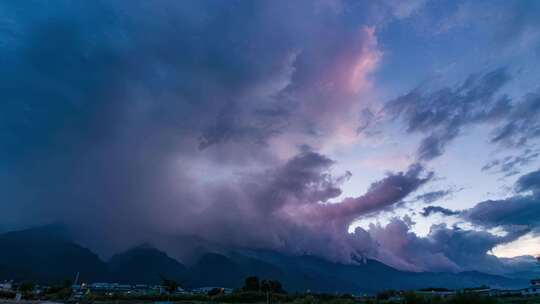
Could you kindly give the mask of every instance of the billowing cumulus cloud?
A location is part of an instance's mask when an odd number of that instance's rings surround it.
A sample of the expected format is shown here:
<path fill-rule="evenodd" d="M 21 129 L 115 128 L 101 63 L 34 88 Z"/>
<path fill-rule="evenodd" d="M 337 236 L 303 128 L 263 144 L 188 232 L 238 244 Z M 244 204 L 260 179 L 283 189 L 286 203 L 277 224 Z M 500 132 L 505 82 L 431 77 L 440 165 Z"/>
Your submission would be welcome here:
<path fill-rule="evenodd" d="M 456 216 L 484 229 L 499 228 L 504 231 L 504 235 L 496 235 L 482 229 L 478 230 L 468 230 L 455 227 L 450 228 L 443 225 L 433 225 L 427 237 L 419 237 L 410 231 L 411 227 L 410 220 L 393 219 L 387 226 L 371 225 L 370 233 L 376 233 L 375 239 L 382 242 L 380 254 L 386 254 L 386 258 L 395 265 L 419 270 L 434 269 L 457 271 L 472 269 L 490 273 L 509 274 L 519 268 L 532 266 L 534 262 L 532 258 L 510 259 L 499 259 L 491 254 L 491 250 L 498 245 L 513 241 L 529 233 L 537 234 L 540 230 L 540 202 L 538 197 L 539 171 L 534 171 L 520 177 L 514 187 L 518 193 L 514 196 L 504 199 L 483 201 L 466 210 L 456 211 L 438 206 L 429 206 L 424 208 L 421 214 L 426 217 L 438 213 L 445 216 Z"/>
<path fill-rule="evenodd" d="M 413 193 L 433 177 L 433 172 L 427 172 L 420 164 L 412 164 L 406 172 L 390 173 L 384 178 L 372 184 L 364 195 L 357 197 L 346 197 L 341 202 L 333 204 L 323 204 L 294 207 L 288 208 L 287 212 L 291 213 L 293 217 L 305 218 L 312 223 L 334 223 L 346 230 L 353 220 L 362 215 L 382 210 L 400 202 L 411 193 Z"/>
<path fill-rule="evenodd" d="M 266 247 L 293 253 L 310 253 L 341 261 L 349 261 L 354 256 L 367 255 L 376 249 L 364 231 L 357 230 L 353 235 L 348 233 L 349 226 L 358 217 L 395 205 L 430 180 L 432 174 L 418 165 L 414 165 L 405 172 L 391 173 L 380 181 L 373 183 L 364 195 L 332 202 L 326 202 L 342 194 L 339 187 L 351 174 L 347 172 L 335 178 L 328 173 L 333 161 L 324 156 L 310 150 L 305 150 L 291 159 L 281 167 L 258 174 L 247 175 L 238 182 L 219 187 L 216 193 L 210 195 L 212 200 L 208 208 L 196 214 L 196 219 L 208 219 L 211 223 L 204 221 L 194 221 L 187 229 L 210 240 L 219 242 L 225 240 L 233 245 Z M 216 225 L 222 228 L 216 230 Z"/>
<path fill-rule="evenodd" d="M 503 237 L 480 231 L 466 230 L 455 227 L 448 227 L 443 224 L 433 226 L 426 237 L 419 237 L 410 231 L 410 220 L 394 218 L 387 226 L 375 225 L 370 226 L 369 232 L 381 247 L 379 253 L 381 259 L 399 268 L 420 271 L 432 270 L 457 272 L 469 269 L 491 273 L 502 273 L 511 271 L 512 267 L 507 267 L 504 263 L 494 256 L 487 253 L 495 246 L 515 239 L 524 234 L 521 230 Z"/>
<path fill-rule="evenodd" d="M 129 1 L 78 3 L 59 1 L 55 5 L 8 2 L 2 4 L 1 54 L 4 59 L 4 68 L 0 74 L 4 89 L 0 114 L 1 160 L 6 169 L 0 176 L 3 198 L 14 203 L 2 206 L 1 219 L 9 226 L 25 226 L 61 220 L 73 226 L 83 242 L 105 255 L 161 234 L 193 234 L 229 245 L 264 246 L 299 252 L 309 250 L 333 258 L 350 258 L 351 252 L 370 247 L 369 243 L 347 232 L 348 224 L 358 216 L 395 204 L 429 180 L 418 165 L 403 173 L 392 173 L 371 187 L 365 196 L 329 203 L 343 193 L 339 186 L 350 178 L 350 172 L 330 173 L 333 160 L 315 151 L 330 144 L 346 144 L 357 140 L 360 110 L 366 105 L 364 95 L 371 86 L 370 75 L 377 67 L 382 56 L 376 36 L 376 22 L 366 17 L 363 8 L 346 4 L 341 9 L 329 2 L 306 2 L 272 1 L 255 3 L 191 1 L 167 4 Z M 325 249 L 322 245 L 327 238 L 336 243 L 335 248 Z M 332 224 L 326 224 L 324 210 L 329 210 Z"/>

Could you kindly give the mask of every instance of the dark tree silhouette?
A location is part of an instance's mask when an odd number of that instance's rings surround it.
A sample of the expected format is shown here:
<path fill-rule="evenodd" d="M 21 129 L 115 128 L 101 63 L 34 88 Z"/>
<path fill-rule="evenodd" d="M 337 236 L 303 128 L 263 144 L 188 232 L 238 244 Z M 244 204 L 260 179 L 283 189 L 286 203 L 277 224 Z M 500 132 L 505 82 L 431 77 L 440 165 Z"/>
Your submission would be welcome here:
<path fill-rule="evenodd" d="M 213 296 L 220 295 L 224 293 L 224 289 L 222 288 L 214 288 L 210 290 L 207 295 L 209 296 Z"/>
<path fill-rule="evenodd" d="M 259 291 L 260 289 L 259 278 L 255 276 L 250 276 L 252 277 L 248 277 L 245 279 L 245 283 L 243 289 L 245 291 Z"/>
<path fill-rule="evenodd" d="M 174 280 L 169 279 L 164 277 L 165 276 L 160 275 L 162 282 L 162 284 L 165 289 L 169 294 L 175 292 L 178 288 L 180 285 L 179 283 Z"/>
<path fill-rule="evenodd" d="M 284 294 L 285 292 L 282 287 L 282 283 L 276 280 L 262 280 L 261 284 L 260 285 L 261 291 L 266 292 L 273 293 L 277 293 Z"/>
<path fill-rule="evenodd" d="M 24 295 L 26 295 L 31 292 L 34 288 L 35 284 L 32 282 L 23 282 L 19 287 L 19 291 Z"/>

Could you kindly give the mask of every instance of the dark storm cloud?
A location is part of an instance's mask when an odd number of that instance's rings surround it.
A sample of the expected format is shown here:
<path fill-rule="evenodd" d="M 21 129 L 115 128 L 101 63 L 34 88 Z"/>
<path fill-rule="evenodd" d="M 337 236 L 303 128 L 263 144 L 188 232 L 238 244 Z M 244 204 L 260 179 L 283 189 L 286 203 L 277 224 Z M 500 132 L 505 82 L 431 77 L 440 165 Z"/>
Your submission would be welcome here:
<path fill-rule="evenodd" d="M 514 231 L 510 231 L 507 235 L 503 236 L 494 235 L 488 232 L 482 231 L 467 230 L 454 227 L 449 228 L 444 225 L 439 225 L 432 228 L 428 237 L 437 248 L 463 269 L 470 269 L 488 272 L 489 273 L 505 273 L 504 265 L 494 256 L 489 253 L 495 246 L 513 241 L 527 233 L 528 229 L 518 229 Z"/>
<path fill-rule="evenodd" d="M 405 172 L 390 173 L 384 178 L 372 184 L 368 191 L 362 196 L 325 203 L 328 199 L 336 199 L 341 193 L 340 185 L 350 177 L 350 172 L 335 177 L 330 174 L 331 167 L 334 162 L 325 156 L 306 148 L 281 166 L 256 174 L 246 174 L 239 181 L 207 188 L 208 198 L 207 207 L 193 214 L 193 219 L 184 219 L 187 231 L 192 231 L 212 241 L 226 240 L 230 245 L 270 248 L 296 254 L 308 252 L 331 259 L 350 262 L 352 256 L 364 255 L 377 250 L 364 230 L 350 235 L 348 228 L 351 223 L 359 217 L 391 206 L 396 204 L 430 180 L 432 173 L 425 171 L 420 165 L 413 165 Z"/>
<path fill-rule="evenodd" d="M 407 132 L 427 134 L 418 148 L 418 157 L 422 160 L 429 160 L 439 156 L 444 152 L 446 145 L 458 136 L 464 126 L 476 123 L 495 121 L 504 117 L 511 107 L 509 98 L 504 95 L 497 95 L 502 87 L 510 81 L 511 77 L 506 69 L 500 68 L 481 75 L 475 74 L 470 76 L 458 86 L 439 89 L 432 92 L 427 92 L 419 88 L 415 89 L 409 93 L 388 102 L 383 110 L 396 119 L 401 118 L 407 126 Z"/>
<path fill-rule="evenodd" d="M 504 274 L 510 274 L 516 270 L 534 266 L 533 258 L 517 260 L 500 259 L 491 254 L 491 250 L 497 246 L 511 242 L 529 233 L 537 234 L 540 230 L 540 201 L 538 197 L 539 171 L 534 171 L 519 178 L 515 186 L 517 195 L 501 200 L 491 200 L 478 203 L 472 208 L 461 211 L 456 211 L 436 206 L 428 206 L 423 209 L 422 216 L 429 216 L 437 212 L 446 216 L 457 216 L 483 230 L 469 230 L 443 225 L 434 225 L 427 236 L 421 237 L 411 232 L 412 221 L 408 218 L 402 219 L 393 219 L 387 226 L 377 225 L 371 225 L 368 231 L 371 237 L 379 246 L 378 257 L 397 267 L 418 271 L 432 270 L 449 271 L 475 270 L 489 273 Z M 506 233 L 502 236 L 493 234 L 484 229 L 500 228 Z M 531 190 L 533 194 L 525 194 Z"/>
<path fill-rule="evenodd" d="M 332 176 L 329 171 L 333 161 L 311 149 L 297 149 L 306 144 L 322 146 L 326 142 L 354 138 L 358 126 L 363 92 L 380 57 L 373 22 L 367 15 L 365 7 L 308 1 L 268 1 L 264 2 L 218 1 L 149 2 L 145 1 L 98 1 L 86 2 L 60 1 L 53 3 L 8 1 L 0 4 L 3 21 L 0 30 L 2 104 L 0 108 L 0 161 L 6 170 L 0 173 L 0 186 L 6 203 L 1 206 L 0 218 L 9 226 L 22 226 L 62 220 L 76 229 L 81 241 L 105 255 L 163 234 L 193 234 L 229 245 L 264 246 L 290 251 L 310 250 L 331 258 L 350 258 L 350 253 L 371 246 L 359 235 L 353 237 L 348 234 L 345 219 L 339 228 L 324 231 L 309 225 L 311 219 L 287 213 L 290 208 L 313 208 L 341 195 L 340 185 L 350 177 L 349 172 Z M 346 205 L 365 204 L 368 210 L 391 205 L 420 186 L 406 182 L 417 174 L 413 172 L 390 176 L 370 191 L 369 197 Z M 352 218 L 362 215 L 362 208 L 354 207 Z M 337 247 L 328 250 L 327 239 L 333 239 Z"/>
<path fill-rule="evenodd" d="M 530 196 L 517 196 L 502 200 L 490 200 L 479 203 L 472 208 L 467 210 L 463 214 L 466 219 L 474 223 L 488 227 L 505 226 L 517 225 L 518 226 L 528 226 L 532 228 L 538 228 L 540 222 L 540 218 L 539 214 L 540 210 L 540 202 L 538 197 Z"/>
<path fill-rule="evenodd" d="M 460 213 L 459 211 L 455 211 L 445 208 L 438 206 L 427 206 L 429 207 L 424 207 L 422 212 L 421 213 L 422 216 L 427 217 L 433 214 L 439 213 L 446 216 L 457 215 L 461 214 Z"/>
<path fill-rule="evenodd" d="M 323 143 L 349 139 L 375 119 L 368 112 L 362 113 L 362 93 L 380 57 L 373 20 L 364 16 L 372 10 L 362 6 L 311 1 L 209 1 L 134 1 L 40 2 L 5 1 L 1 3 L 0 48 L 1 68 L 0 143 L 0 189 L 7 204 L 0 205 L 1 225 L 18 227 L 62 220 L 75 230 L 78 240 L 105 256 L 127 247 L 165 235 L 188 234 L 231 246 L 270 248 L 292 253 L 310 253 L 341 261 L 350 261 L 352 255 L 380 256 L 383 261 L 406 261 L 401 266 L 419 269 L 460 269 L 467 264 L 405 230 L 399 222 L 394 225 L 403 238 L 429 250 L 428 262 L 407 254 L 423 254 L 409 249 L 394 251 L 395 241 L 378 248 L 375 230 L 348 232 L 349 225 L 357 218 L 395 206 L 432 180 L 434 173 L 415 163 L 403 172 L 391 172 L 371 185 L 364 195 L 341 199 L 341 186 L 350 176 L 349 172 L 332 173 L 333 160 L 316 151 Z M 475 75 L 460 86 L 431 93 L 413 92 L 391 102 L 387 110 L 408 122 L 410 131 L 428 134 L 420 158 L 427 159 L 438 155 L 468 121 L 497 121 L 509 107 L 507 97 L 495 95 L 510 78 L 504 68 L 482 75 Z M 402 18 L 416 10 L 408 6 L 397 5 L 386 8 Z M 498 237 L 488 244 L 506 241 Z M 438 229 L 448 234 L 456 229 Z M 517 131 L 525 124 L 517 120 Z M 485 234 L 470 236 L 489 239 Z M 460 248 L 457 240 L 451 250 Z"/>
<path fill-rule="evenodd" d="M 424 237 L 420 237 L 410 231 L 412 222 L 408 218 L 402 219 L 394 218 L 387 226 L 371 225 L 369 231 L 370 236 L 379 244 L 381 250 L 378 252 L 379 258 L 396 267 L 416 271 L 448 271 L 457 272 L 467 270 L 475 270 L 490 273 L 503 274 L 513 272 L 516 267 L 494 256 L 489 253 L 494 247 L 515 240 L 529 231 L 522 229 L 509 232 L 506 236 L 497 236 L 485 231 L 464 230 L 457 227 L 449 227 L 443 224 L 432 226 L 428 235 Z M 525 263 L 529 268 L 534 264 L 529 261 Z"/>
<path fill-rule="evenodd" d="M 422 216 L 428 216 L 435 213 L 440 213 L 444 215 L 459 215 L 472 223 L 490 228 L 496 227 L 500 227 L 508 229 L 515 229 L 511 227 L 520 227 L 534 231 L 540 230 L 540 201 L 539 197 L 540 183 L 540 171 L 534 171 L 523 175 L 517 180 L 514 187 L 518 194 L 505 199 L 497 200 L 490 200 L 478 203 L 473 207 L 469 209 L 461 211 L 455 211 L 437 206 L 429 206 L 423 209 Z M 531 195 L 526 193 L 531 191 Z"/>
<path fill-rule="evenodd" d="M 540 196 L 540 170 L 539 170 L 528 173 L 522 176 L 516 181 L 516 186 L 515 184 L 516 191 L 520 192 L 531 191 L 533 192 L 534 196 Z"/>
<path fill-rule="evenodd" d="M 281 76 L 289 55 L 285 46 L 277 46 L 274 52 L 255 44 L 248 49 L 242 42 L 255 36 L 244 23 L 258 23 L 250 15 L 256 8 L 247 6 L 236 9 L 227 5 L 210 6 L 203 3 L 192 2 L 169 8 L 136 1 L 117 7 L 97 1 L 90 3 L 57 2 L 54 6 L 35 4 L 37 8 L 14 2 L 5 3 L 7 13 L 13 20 L 13 26 L 4 30 L 4 36 L 15 41 L 2 47 L 5 69 L 1 76 L 7 103 L 3 107 L 2 115 L 3 152 L 12 155 L 23 155 L 34 147 L 48 149 L 55 140 L 64 143 L 78 140 L 99 141 L 112 137 L 117 129 L 132 121 L 140 129 L 174 129 L 179 137 L 199 136 L 206 143 L 223 139 L 244 138 L 257 141 L 276 131 L 272 123 L 239 105 L 233 113 L 235 99 L 240 98 L 242 91 Z M 221 134 L 211 131 L 217 123 L 223 128 Z M 232 15 L 233 11 L 244 19 L 240 25 Z M 211 43 L 200 39 L 205 36 Z M 84 17 L 77 14 L 84 11 Z"/>
<path fill-rule="evenodd" d="M 325 156 L 312 151 L 308 151 L 300 154 L 288 161 L 275 178 L 270 191 L 275 195 L 284 192 L 293 194 L 296 198 L 314 203 L 321 202 L 325 202 L 329 199 L 339 196 L 342 190 L 338 187 L 338 181 L 343 181 L 339 178 L 335 182 L 327 171 L 334 162 Z M 351 174 L 347 173 L 345 179 Z"/>
<path fill-rule="evenodd" d="M 514 187 L 519 194 L 502 200 L 490 200 L 478 203 L 473 207 L 462 212 L 462 217 L 473 223 L 487 227 L 501 227 L 511 229 L 514 227 L 524 227 L 531 230 L 536 233 L 540 231 L 540 199 L 538 190 L 540 189 L 540 171 L 536 171 L 520 176 Z M 525 193 L 532 190 L 532 194 Z"/>
<path fill-rule="evenodd" d="M 289 126 L 301 130 L 314 129 L 320 134 L 330 133 L 333 126 L 325 120 L 335 121 L 352 103 L 344 101 L 343 108 L 337 107 L 344 99 L 338 87 L 333 90 L 340 96 L 326 96 L 340 112 L 322 111 L 316 114 L 312 108 L 328 107 L 328 101 L 304 98 L 305 90 L 314 91 L 323 71 L 345 85 L 360 85 L 349 79 L 356 61 L 370 56 L 376 45 L 363 23 L 324 9 L 308 2 L 291 5 L 285 2 L 259 3 L 186 1 L 182 3 L 147 3 L 143 1 L 129 1 L 78 3 L 60 1 L 53 5 L 4 2 L 6 22 L 2 32 L 4 43 L 1 49 L 4 69 L 1 76 L 5 93 L 2 117 L 3 153 L 22 154 L 33 146 L 48 148 L 57 135 L 68 127 L 76 134 L 61 134 L 87 140 L 90 135 L 97 140 L 111 137 L 112 129 L 122 127 L 126 120 L 136 120 L 137 128 L 144 122 L 150 128 L 167 129 L 183 138 L 195 138 L 201 148 L 232 141 L 260 145 Z M 282 14 L 282 21 L 277 25 L 273 22 L 275 14 Z M 332 35 L 324 33 L 331 28 Z M 65 142 L 72 138 L 60 138 Z M 79 134 L 84 131 L 92 134 Z"/>
<path fill-rule="evenodd" d="M 270 122 L 265 128 L 258 127 L 264 119 L 254 115 L 246 116 L 246 107 L 237 107 L 225 120 L 222 114 L 243 91 L 280 74 L 280 64 L 285 62 L 286 52 L 263 52 L 260 47 L 252 46 L 261 62 L 255 65 L 253 57 L 243 56 L 241 42 L 250 34 L 241 30 L 249 28 L 232 21 L 231 6 L 215 7 L 195 2 L 169 9 L 157 5 L 134 2 L 118 7 L 100 2 L 85 3 L 59 2 L 54 6 L 46 4 L 31 8 L 19 2 L 8 2 L 3 4 L 13 22 L 2 32 L 11 43 L 2 45 L 5 70 L 1 75 L 4 91 L 0 123 L 2 160 L 14 168 L 5 177 L 6 195 L 18 204 L 11 204 L 4 214 L 44 221 L 56 218 L 80 223 L 93 229 L 111 230 L 111 243 L 126 237 L 126 232 L 131 230 L 134 236 L 158 227 L 159 219 L 168 206 L 183 205 L 177 192 L 183 192 L 192 181 L 182 172 L 178 173 L 178 186 L 171 186 L 171 168 L 175 161 L 184 162 L 197 152 L 197 139 L 207 140 L 207 130 L 220 121 L 228 138 L 257 142 L 274 129 Z M 245 22 L 257 22 L 248 18 L 253 8 L 245 7 L 236 13 L 246 15 Z M 191 193 L 183 193 L 182 199 L 189 200 Z M 216 141 L 223 139 L 222 134 L 211 138 Z M 212 42 L 201 40 L 200 36 L 207 36 Z M 234 154 L 239 155 L 245 149 L 238 149 Z M 180 209 L 187 210 L 191 207 L 187 205 Z M 189 19 L 186 10 L 192 10 Z"/>

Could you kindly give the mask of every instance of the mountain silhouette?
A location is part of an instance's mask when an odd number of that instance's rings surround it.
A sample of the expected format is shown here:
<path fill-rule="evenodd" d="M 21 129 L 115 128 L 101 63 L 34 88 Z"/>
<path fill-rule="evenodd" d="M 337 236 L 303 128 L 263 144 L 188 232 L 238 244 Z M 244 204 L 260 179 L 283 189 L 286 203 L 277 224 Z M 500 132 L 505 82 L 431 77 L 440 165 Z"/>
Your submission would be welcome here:
<path fill-rule="evenodd" d="M 0 234 L 0 274 L 4 278 L 23 279 L 41 282 L 61 282 L 65 280 L 73 280 L 78 272 L 81 280 L 92 281 L 106 280 L 110 275 L 107 265 L 95 254 L 88 249 L 76 244 L 71 240 L 67 231 L 62 225 L 56 224 L 36 228 Z"/>
<path fill-rule="evenodd" d="M 167 254 L 154 248 L 149 245 L 142 245 L 113 256 L 108 263 L 114 281 L 136 284 L 134 283 L 155 284 L 160 283 L 163 278 L 179 281 L 185 280 L 187 268 L 182 264 L 168 256 Z"/>
<path fill-rule="evenodd" d="M 337 263 L 319 257 L 308 255 L 291 255 L 269 250 L 240 249 L 226 251 L 201 253 L 191 265 L 184 265 L 166 253 L 149 245 L 141 245 L 113 256 L 108 263 L 103 262 L 96 254 L 72 241 L 64 227 L 57 225 L 52 225 L 37 228 L 0 234 L 0 279 L 32 280 L 37 282 L 52 283 L 74 278 L 79 272 L 81 282 L 109 281 L 107 282 L 158 284 L 163 277 L 180 282 L 183 287 L 193 288 L 207 286 L 217 286 L 235 288 L 241 287 L 246 277 L 257 276 L 262 279 L 279 280 L 288 292 L 302 292 L 308 290 L 320 292 L 363 293 L 372 293 L 386 289 L 417 289 L 430 287 L 463 288 L 483 285 L 508 288 L 525 286 L 528 281 L 509 278 L 472 271 L 457 273 L 414 272 L 400 271 L 375 260 L 368 259 L 351 264 Z M 197 248 L 203 248 L 198 241 Z"/>

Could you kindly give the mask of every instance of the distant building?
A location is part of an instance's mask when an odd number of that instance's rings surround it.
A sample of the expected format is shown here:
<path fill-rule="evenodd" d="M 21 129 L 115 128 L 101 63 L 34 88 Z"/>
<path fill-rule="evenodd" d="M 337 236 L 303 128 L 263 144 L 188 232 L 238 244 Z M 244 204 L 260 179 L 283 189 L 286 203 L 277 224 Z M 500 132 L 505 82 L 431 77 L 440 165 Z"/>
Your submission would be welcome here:
<path fill-rule="evenodd" d="M 524 296 L 535 296 L 540 295 L 540 279 L 534 279 L 530 281 L 530 285 L 529 287 L 522 290 L 521 294 Z"/>
<path fill-rule="evenodd" d="M 13 282 L 11 281 L 5 281 L 1 283 L 0 284 L 0 291 L 12 291 L 13 289 Z"/>
<path fill-rule="evenodd" d="M 491 289 L 487 294 L 488 296 L 492 296 L 496 297 L 501 296 L 518 296 L 522 294 L 522 290 L 524 289 Z"/>
<path fill-rule="evenodd" d="M 98 292 L 98 293 L 102 292 L 107 293 L 111 292 L 115 292 L 119 293 L 126 292 L 133 290 L 132 286 L 127 284 L 111 283 L 93 283 L 86 286 L 91 292 Z"/>
<path fill-rule="evenodd" d="M 401 302 L 405 299 L 401 296 L 398 295 L 394 296 L 389 297 L 387 301 L 390 302 Z"/>
<path fill-rule="evenodd" d="M 529 287 L 522 290 L 522 295 L 527 296 L 536 296 L 540 295 L 540 279 L 536 278 L 537 279 L 533 279 L 530 281 L 530 285 Z M 539 268 L 540 266 L 540 256 L 536 257 L 538 264 Z"/>
<path fill-rule="evenodd" d="M 446 297 L 451 296 L 456 294 L 456 291 L 452 290 L 419 290 L 421 291 L 416 291 L 416 293 L 422 295 L 427 296 L 431 296 Z"/>
<path fill-rule="evenodd" d="M 190 294 L 192 293 L 186 290 L 181 287 L 177 287 L 177 290 L 173 293 L 178 294 Z"/>
<path fill-rule="evenodd" d="M 199 294 L 207 294 L 211 291 L 217 289 L 221 289 L 222 293 L 225 294 L 230 294 L 234 291 L 230 288 L 218 287 L 201 287 L 192 290 L 192 293 Z"/>
<path fill-rule="evenodd" d="M 102 294 L 111 296 L 116 294 L 135 295 L 159 295 L 165 293 L 165 288 L 160 285 L 156 285 L 138 284 L 134 285 L 117 283 L 113 283 L 95 282 L 96 283 L 84 284 L 86 283 L 78 284 L 74 284 L 71 286 L 73 294 L 79 295 L 81 297 L 85 295 L 90 293 L 95 294 Z M 185 292 L 181 289 L 178 289 L 177 293 Z"/>

